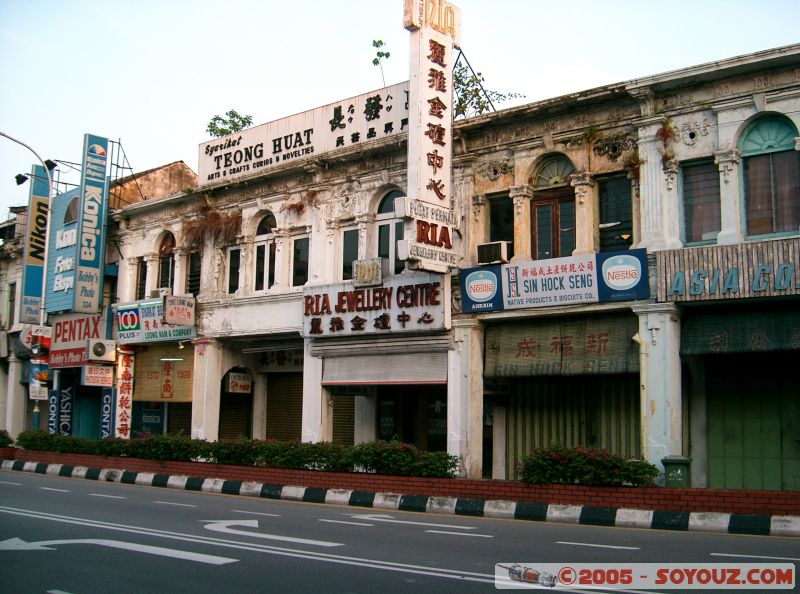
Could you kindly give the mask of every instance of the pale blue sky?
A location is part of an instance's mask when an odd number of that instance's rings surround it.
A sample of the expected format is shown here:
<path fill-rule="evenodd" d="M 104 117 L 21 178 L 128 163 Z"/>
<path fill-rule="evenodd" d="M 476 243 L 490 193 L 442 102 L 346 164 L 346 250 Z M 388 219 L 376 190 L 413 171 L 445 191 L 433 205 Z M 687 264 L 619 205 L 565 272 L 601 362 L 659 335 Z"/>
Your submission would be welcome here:
<path fill-rule="evenodd" d="M 383 87 L 380 70 L 371 63 L 374 54 L 372 39 L 384 39 L 392 56 L 383 65 L 387 85 L 408 79 L 408 33 L 402 26 L 403 0 L 104 0 L 0 0 L 0 130 L 30 144 L 42 157 L 79 162 L 83 135 L 86 131 L 120 141 L 135 172 L 183 159 L 196 172 L 198 145 L 209 138 L 204 130 L 211 116 L 234 109 L 263 123 Z M 797 0 L 653 1 L 643 0 L 592 1 L 586 0 L 462 0 L 454 2 L 462 10 L 462 48 L 474 68 L 484 74 L 489 89 L 522 93 L 526 98 L 500 107 L 559 96 L 563 94 L 800 42 L 800 4 Z M 26 205 L 28 185 L 17 187 L 13 175 L 29 172 L 35 157 L 24 148 L 0 136 L 0 221 L 7 218 L 9 205 Z"/>

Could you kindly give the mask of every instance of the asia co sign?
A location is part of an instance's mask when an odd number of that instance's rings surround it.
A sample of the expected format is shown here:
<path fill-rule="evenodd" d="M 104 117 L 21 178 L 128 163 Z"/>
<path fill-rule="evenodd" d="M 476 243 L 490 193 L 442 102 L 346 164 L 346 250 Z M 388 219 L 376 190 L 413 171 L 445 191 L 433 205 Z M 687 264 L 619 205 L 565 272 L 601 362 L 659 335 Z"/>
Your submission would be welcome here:
<path fill-rule="evenodd" d="M 644 299 L 649 298 L 649 286 L 645 249 L 636 249 L 625 251 L 497 265 L 462 270 L 460 274 L 463 313 L 474 313 L 553 306 Z"/>

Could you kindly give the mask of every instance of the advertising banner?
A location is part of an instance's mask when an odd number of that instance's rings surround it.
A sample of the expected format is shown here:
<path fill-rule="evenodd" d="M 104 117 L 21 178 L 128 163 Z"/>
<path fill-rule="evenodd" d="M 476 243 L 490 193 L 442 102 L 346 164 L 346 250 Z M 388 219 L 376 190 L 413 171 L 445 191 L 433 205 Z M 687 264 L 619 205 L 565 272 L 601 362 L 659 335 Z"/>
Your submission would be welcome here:
<path fill-rule="evenodd" d="M 78 205 L 80 201 L 80 190 L 76 189 L 54 196 L 51 201 L 50 222 L 50 232 L 48 244 L 46 282 L 46 299 L 45 306 L 48 313 L 64 312 L 72 310 L 74 299 L 78 239 L 77 220 Z"/>
<path fill-rule="evenodd" d="M 39 324 L 42 320 L 42 310 L 43 284 L 46 254 L 46 240 L 48 225 L 50 194 L 51 190 L 45 169 L 41 166 L 35 165 L 32 170 L 22 272 L 23 278 L 22 284 L 21 307 L 19 314 L 19 322 L 30 324 Z"/>
<path fill-rule="evenodd" d="M 108 204 L 107 154 L 108 148 L 108 139 L 86 133 L 84 137 L 83 162 L 77 232 L 77 262 L 73 311 L 87 313 L 98 313 L 102 305 L 102 291 L 105 238 L 105 228 Z"/>
<path fill-rule="evenodd" d="M 187 340 L 196 337 L 196 330 L 194 326 L 178 325 L 165 323 L 164 300 L 152 300 L 120 305 L 117 306 L 116 316 L 117 326 L 117 341 L 121 344 L 127 344 L 166 341 Z"/>
<path fill-rule="evenodd" d="M 461 270 L 460 275 L 463 313 L 474 313 L 564 305 L 646 299 L 650 297 L 647 270 L 646 252 L 643 248 L 618 252 L 605 252 L 596 254 L 489 266 Z"/>

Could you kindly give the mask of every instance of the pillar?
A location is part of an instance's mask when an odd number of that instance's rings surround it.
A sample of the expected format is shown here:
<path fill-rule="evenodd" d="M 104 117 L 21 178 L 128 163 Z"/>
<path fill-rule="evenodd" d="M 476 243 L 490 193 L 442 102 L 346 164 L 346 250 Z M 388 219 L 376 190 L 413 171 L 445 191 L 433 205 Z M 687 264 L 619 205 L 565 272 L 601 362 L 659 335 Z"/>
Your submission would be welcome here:
<path fill-rule="evenodd" d="M 573 255 L 582 255 L 593 254 L 597 252 L 599 232 L 598 221 L 597 195 L 594 180 L 589 174 L 583 173 L 570 174 L 570 183 L 575 189 L 575 209 L 576 245 Z M 564 257 L 568 254 L 560 254 Z"/>
<path fill-rule="evenodd" d="M 683 421 L 680 346 L 680 321 L 678 309 L 674 304 L 647 303 L 634 305 L 632 309 L 639 317 L 639 330 L 635 339 L 640 345 L 641 429 L 643 458 L 663 471 L 661 459 L 667 456 L 684 456 L 682 435 Z"/>
<path fill-rule="evenodd" d="M 510 187 L 509 194 L 514 206 L 514 255 L 511 260 L 514 262 L 531 260 L 531 199 L 533 195 L 531 187 L 527 185 Z"/>
<path fill-rule="evenodd" d="M 223 372 L 222 345 L 216 341 L 208 339 L 202 339 L 195 342 L 194 357 L 194 370 L 192 412 L 192 437 L 198 439 L 205 439 L 209 441 L 218 441 L 220 402 L 221 397 L 220 389 Z"/>
<path fill-rule="evenodd" d="M 740 154 L 739 149 L 733 149 L 715 151 L 715 164 L 719 167 L 720 183 L 720 219 L 721 227 L 717 237 L 717 244 L 736 244 L 744 241 L 740 195 L 739 172 Z"/>
<path fill-rule="evenodd" d="M 322 359 L 310 354 L 310 341 L 305 341 L 303 375 L 303 396 L 301 434 L 301 441 L 307 442 L 332 441 L 332 403 L 329 391 L 322 386 Z"/>
<path fill-rule="evenodd" d="M 448 351 L 447 453 L 460 457 L 461 462 L 460 475 L 475 478 L 482 477 L 483 445 L 483 330 L 480 323 L 473 318 L 453 320 L 455 348 Z"/>
<path fill-rule="evenodd" d="M 267 410 L 267 400 L 268 396 L 267 385 L 267 374 L 263 373 L 258 373 L 254 375 L 253 398 L 252 421 L 252 439 L 266 439 Z"/>
<path fill-rule="evenodd" d="M 27 392 L 26 387 L 20 383 L 22 376 L 23 362 L 10 352 L 8 359 L 8 370 L 6 390 L 5 427 L 9 434 L 14 438 L 25 429 L 26 406 Z"/>
<path fill-rule="evenodd" d="M 176 248 L 173 253 L 174 255 L 174 274 L 172 290 L 174 295 L 186 295 L 186 273 L 188 266 L 188 251 L 183 249 Z"/>
<path fill-rule="evenodd" d="M 354 405 L 354 445 L 358 444 L 373 441 L 377 439 L 377 399 L 374 393 L 369 395 L 356 395 Z"/>
<path fill-rule="evenodd" d="M 145 298 L 148 298 L 152 292 L 158 288 L 159 258 L 158 254 L 154 253 L 148 253 L 144 258 L 147 268 L 145 288 Z"/>

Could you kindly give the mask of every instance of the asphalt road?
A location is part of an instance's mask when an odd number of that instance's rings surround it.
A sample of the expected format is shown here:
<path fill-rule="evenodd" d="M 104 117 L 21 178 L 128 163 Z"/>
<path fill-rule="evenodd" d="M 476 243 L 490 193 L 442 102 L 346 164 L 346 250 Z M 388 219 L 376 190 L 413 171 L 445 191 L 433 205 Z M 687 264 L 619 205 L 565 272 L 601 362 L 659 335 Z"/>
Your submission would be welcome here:
<path fill-rule="evenodd" d="M 795 563 L 800 562 L 800 539 L 613 528 L 414 513 L 280 501 L 64 478 L 22 472 L 0 471 L 0 593 L 164 593 L 327 592 L 348 593 L 437 592 L 495 592 L 495 565 L 586 563 Z M 560 584 L 555 591 L 589 592 Z"/>

